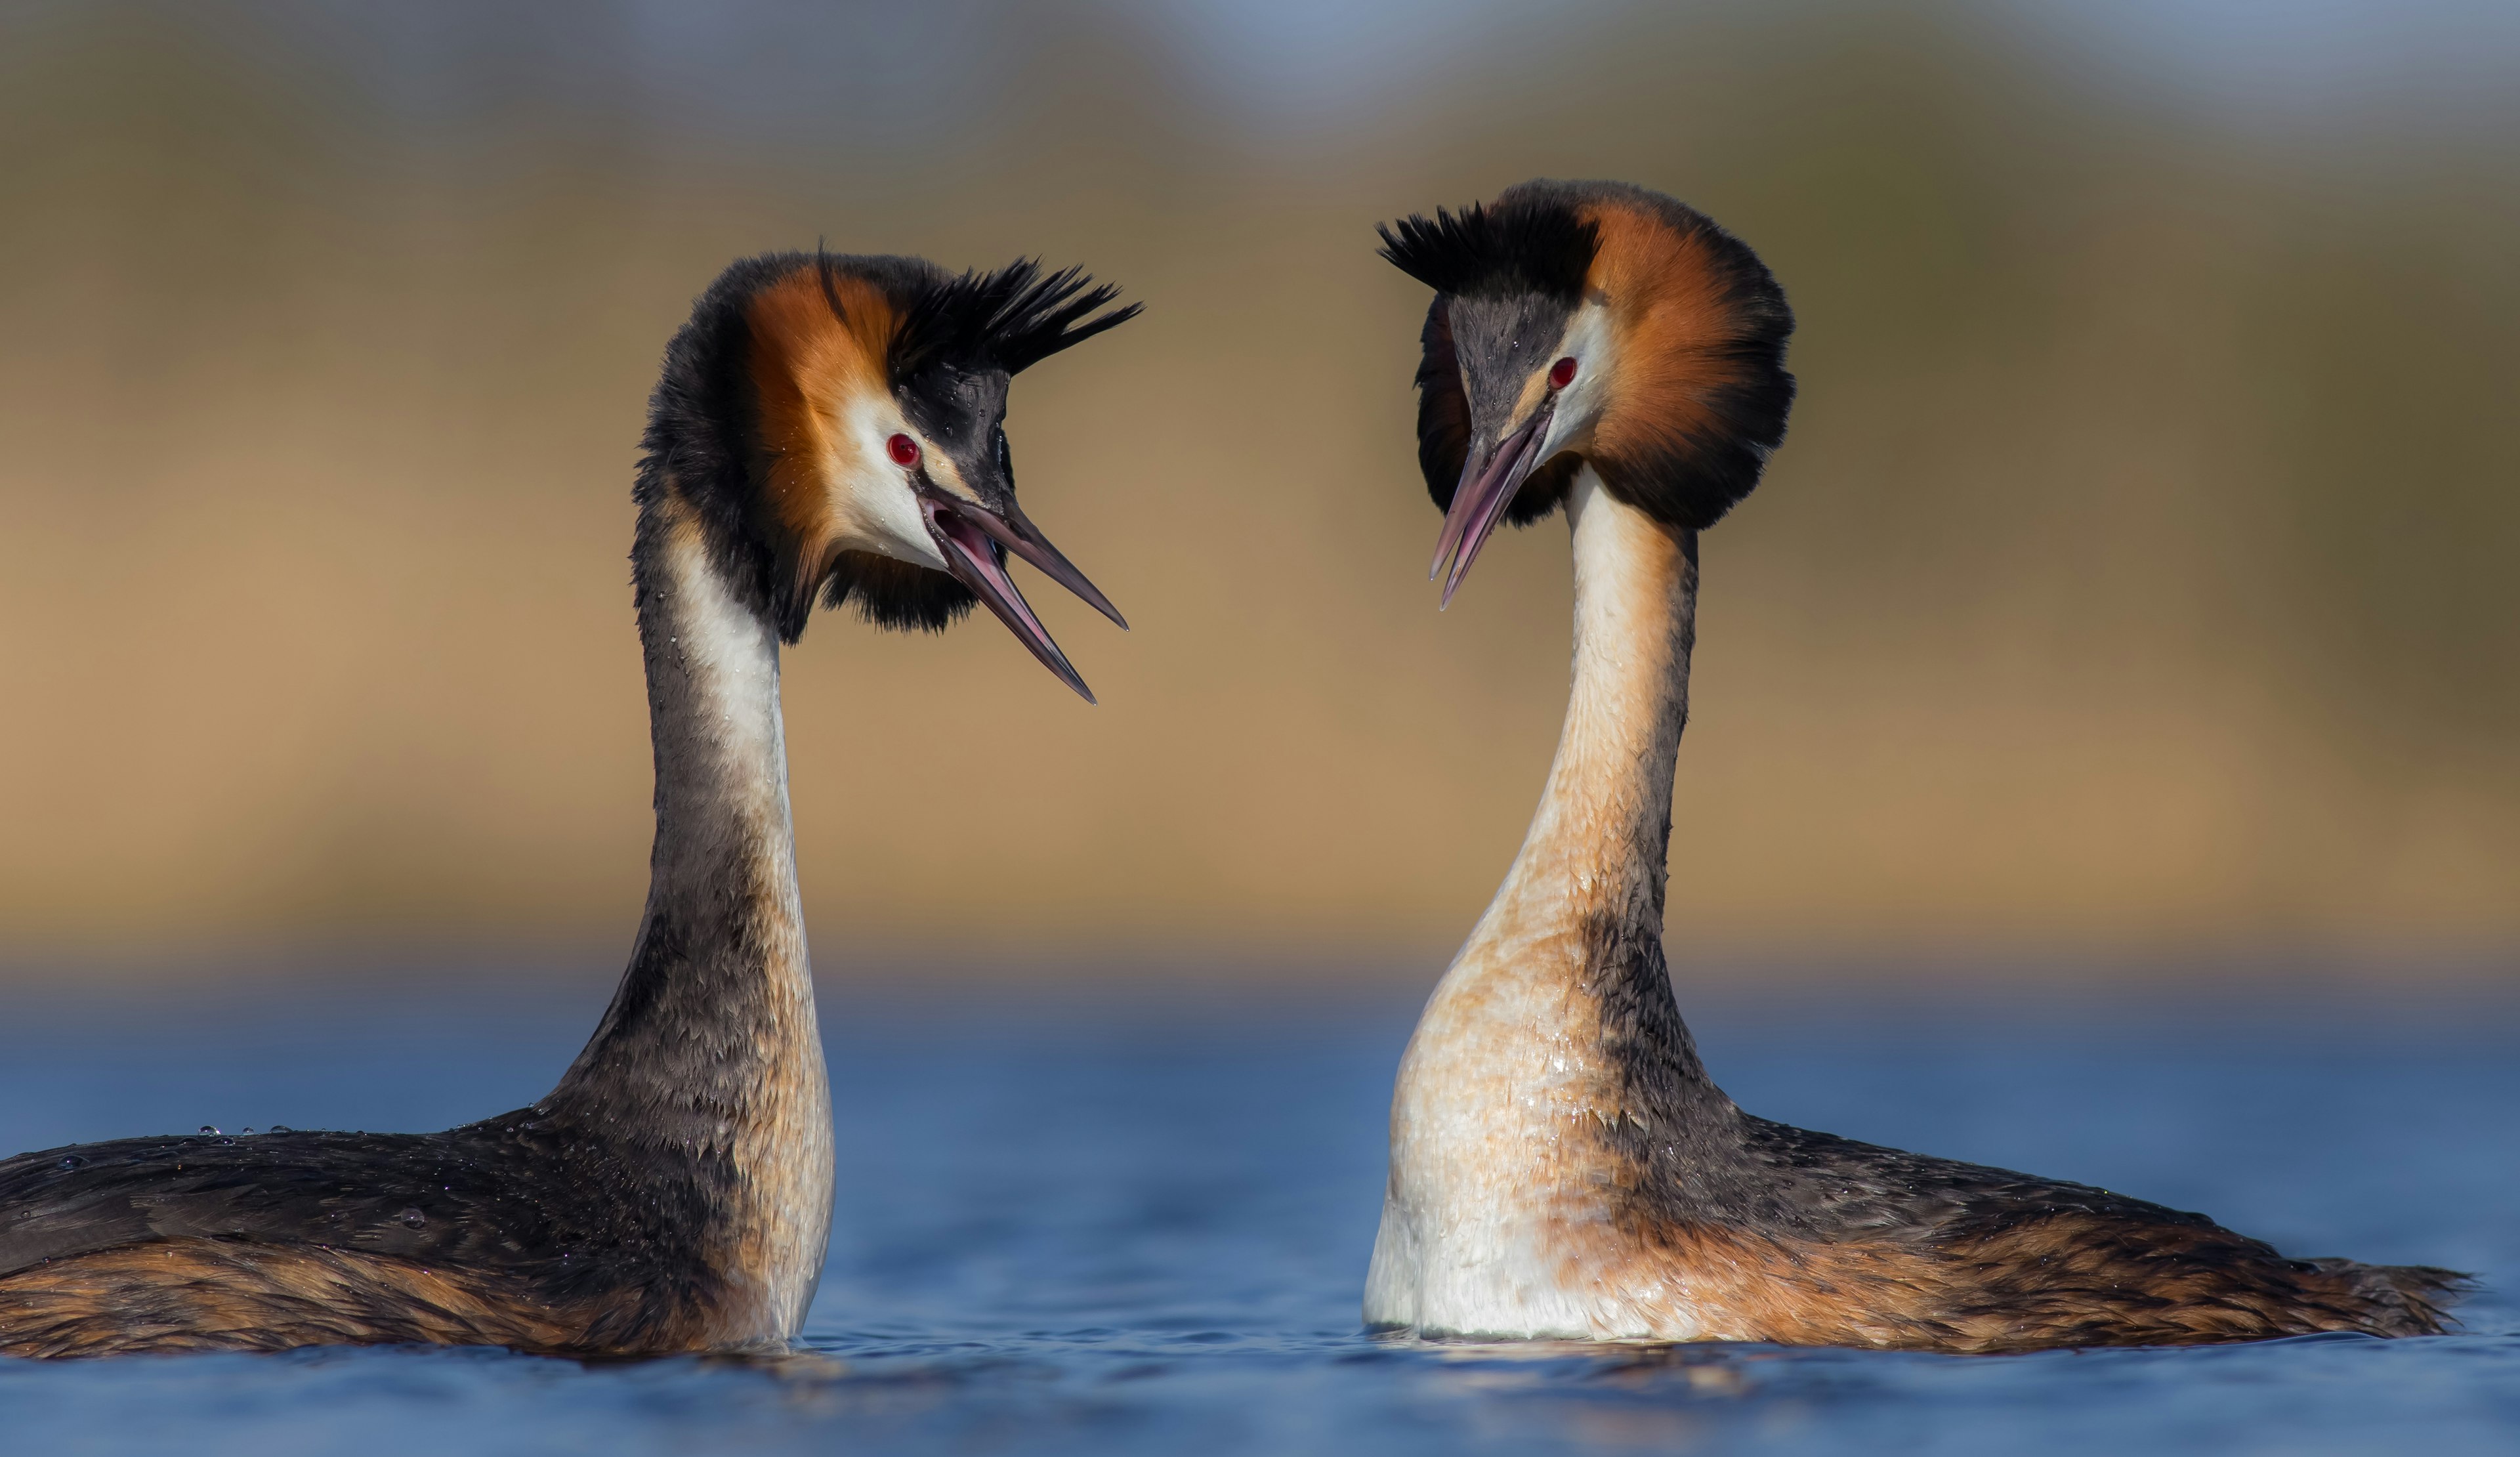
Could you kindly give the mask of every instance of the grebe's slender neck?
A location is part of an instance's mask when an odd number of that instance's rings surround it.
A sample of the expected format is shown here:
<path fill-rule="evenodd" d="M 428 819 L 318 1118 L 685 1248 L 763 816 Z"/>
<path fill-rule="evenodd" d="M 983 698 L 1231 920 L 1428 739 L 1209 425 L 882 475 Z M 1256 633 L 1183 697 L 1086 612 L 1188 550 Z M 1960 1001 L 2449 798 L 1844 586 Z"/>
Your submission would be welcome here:
<path fill-rule="evenodd" d="M 1564 890 L 1574 887 L 1586 914 L 1612 913 L 1624 924 L 1660 929 L 1666 890 L 1666 860 L 1677 751 L 1687 717 L 1697 570 L 1695 533 L 1668 529 L 1607 494 L 1588 472 L 1569 497 L 1575 598 L 1572 683 L 1566 714 L 1546 791 L 1500 899 L 1565 907 Z"/>
<path fill-rule="evenodd" d="M 1668 1075 L 1703 1080 L 1693 1051 L 1678 1021 L 1662 948 L 1672 799 L 1678 748 L 1686 722 L 1698 570 L 1695 531 L 1663 525 L 1607 493 L 1589 467 L 1579 474 L 1569 495 L 1575 597 L 1572 689 L 1547 789 L 1512 867 L 1448 978 L 1567 983 L 1578 994 L 1562 1003 L 1570 1019 L 1599 1018 L 1599 1035 L 1620 1044 L 1642 1031 L 1676 1063 Z M 1572 1022 L 1562 1034 L 1588 1043 L 1596 1034 Z"/>
<path fill-rule="evenodd" d="M 1644 1334 L 1658 1328 L 1633 1313 L 1604 1313 L 1580 1292 L 1590 1278 L 1568 1262 L 1568 1230 L 1612 1228 L 1625 1216 L 1619 1203 L 1662 1160 L 1687 1163 L 1681 1182 L 1711 1190 L 1739 1113 L 1705 1076 L 1675 1002 L 1661 945 L 1671 797 L 1687 700 L 1696 576 L 1694 533 L 1665 527 L 1608 494 L 1589 468 L 1578 473 L 1568 498 L 1575 561 L 1574 668 L 1569 707 L 1546 792 L 1511 870 L 1427 1004 L 1402 1063 L 1392 1108 L 1390 1179 L 1364 1304 L 1370 1324 L 1473 1333 Z"/>
<path fill-rule="evenodd" d="M 665 1155 L 693 1159 L 720 1200 L 727 1278 L 740 1291 L 737 1336 L 773 1342 L 792 1337 L 811 1298 L 825 1252 L 832 1195 L 831 1113 L 795 873 L 775 630 L 725 582 L 694 516 L 667 493 L 644 505 L 633 554 L 638 624 L 644 649 L 655 764 L 655 829 L 650 892 L 630 966 L 596 1034 L 541 1108 L 549 1115 Z"/>

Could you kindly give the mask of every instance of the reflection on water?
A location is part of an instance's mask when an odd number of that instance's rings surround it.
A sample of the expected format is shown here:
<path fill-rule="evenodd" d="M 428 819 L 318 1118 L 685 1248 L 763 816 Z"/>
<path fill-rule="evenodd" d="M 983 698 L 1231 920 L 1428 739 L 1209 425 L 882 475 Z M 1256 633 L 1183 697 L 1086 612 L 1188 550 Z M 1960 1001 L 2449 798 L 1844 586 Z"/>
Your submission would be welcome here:
<path fill-rule="evenodd" d="M 1722 1346 L 1671 1348 L 1434 1343 L 1364 1336 L 1357 1298 L 1378 1205 L 1384 1101 L 1411 1009 L 1312 1011 L 869 1005 L 845 992 L 827 997 L 842 1173 L 832 1259 L 799 1358 L 585 1365 L 480 1351 L 328 1351 L 53 1365 L 0 1362 L 0 1428 L 10 1451 L 314 1453 L 969 1451 L 1121 1453 L 1606 1451 L 2065 1453 L 2507 1450 L 2520 1432 L 2520 1246 L 2515 1016 L 2197 1015 L 2167 1021 L 2026 1011 L 2010 1017 L 1731 1010 L 1699 1019 L 1711 1066 L 1747 1107 L 1840 1133 L 2108 1184 L 2216 1215 L 2297 1252 L 2458 1264 L 2486 1274 L 2464 1336 L 2404 1343 L 2319 1337 L 2242 1347 L 1971 1358 Z M 0 1061 L 0 1144 L 11 1150 L 207 1124 L 423 1128 L 494 1113 L 539 1094 L 592 1024 L 601 991 L 578 997 L 468 992 L 397 1000 L 59 1001 L 9 994 L 10 1053 Z"/>

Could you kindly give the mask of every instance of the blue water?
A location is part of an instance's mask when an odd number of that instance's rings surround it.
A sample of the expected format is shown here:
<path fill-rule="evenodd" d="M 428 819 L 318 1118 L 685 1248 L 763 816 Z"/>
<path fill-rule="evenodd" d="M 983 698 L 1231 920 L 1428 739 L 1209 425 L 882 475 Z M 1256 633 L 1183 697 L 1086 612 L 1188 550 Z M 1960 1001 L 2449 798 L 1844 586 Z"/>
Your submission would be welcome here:
<path fill-rule="evenodd" d="M 2520 1451 L 2520 1013 L 2490 1008 L 2067 1007 L 1849 1006 L 1816 997 L 1701 1009 L 1694 1019 L 1714 1072 L 1754 1111 L 1852 1136 L 2108 1185 L 2216 1216 L 2298 1252 L 2451 1264 L 2485 1275 L 2464 1335 L 2402 1342 L 2324 1337 L 2240 1347 L 1965 1358 L 1717 1345 L 1661 1351 L 1438 1346 L 1361 1336 L 1356 1300 L 1378 1208 L 1385 1098 L 1414 1009 L 1394 1003 L 1313 1006 L 1025 1000 L 967 992 L 910 1004 L 826 991 L 842 1170 L 831 1262 L 807 1333 L 821 1359 L 769 1365 L 686 1360 L 595 1366 L 478 1350 L 350 1350 L 48 1364 L 0 1360 L 0 1451 L 15 1453 L 1075 1453 L 1598 1452 L 2116 1454 Z M 479 980 L 433 990 L 421 979 L 396 995 L 169 994 L 85 1000 L 1 991 L 0 1152 L 200 1125 L 439 1127 L 527 1102 L 555 1076 L 594 1020 L 603 991 L 520 993 Z"/>

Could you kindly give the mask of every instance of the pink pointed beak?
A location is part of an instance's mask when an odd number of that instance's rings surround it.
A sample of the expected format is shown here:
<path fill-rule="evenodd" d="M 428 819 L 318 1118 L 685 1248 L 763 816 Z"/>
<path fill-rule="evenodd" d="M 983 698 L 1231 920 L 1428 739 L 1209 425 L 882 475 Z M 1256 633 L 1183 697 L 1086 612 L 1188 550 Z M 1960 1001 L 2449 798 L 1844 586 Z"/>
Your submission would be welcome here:
<path fill-rule="evenodd" d="M 1553 392 L 1525 423 L 1506 436 L 1484 461 L 1473 459 L 1467 462 L 1446 517 L 1429 572 L 1430 580 L 1451 565 L 1445 579 L 1441 606 L 1447 606 L 1522 484 L 1539 463 L 1537 457 L 1556 406 Z"/>
<path fill-rule="evenodd" d="M 1040 532 L 1011 500 L 1002 515 L 978 502 L 943 491 L 922 480 L 916 485 L 925 524 L 951 573 L 973 591 L 1042 663 L 1090 704 L 1098 701 L 1039 619 L 1006 570 L 998 547 L 1028 562 L 1122 627 L 1129 625 L 1109 600 Z"/>

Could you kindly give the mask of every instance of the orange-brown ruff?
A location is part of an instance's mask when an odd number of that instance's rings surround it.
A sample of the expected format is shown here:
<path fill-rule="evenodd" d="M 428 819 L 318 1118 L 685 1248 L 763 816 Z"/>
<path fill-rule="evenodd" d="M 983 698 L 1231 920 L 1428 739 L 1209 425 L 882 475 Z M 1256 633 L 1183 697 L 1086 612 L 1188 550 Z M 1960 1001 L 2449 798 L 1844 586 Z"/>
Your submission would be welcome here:
<path fill-rule="evenodd" d="M 1791 320 L 1776 283 L 1744 246 L 1671 199 L 1615 184 L 1530 183 L 1461 216 L 1411 220 L 1386 234 L 1394 262 L 1435 288 L 1421 371 L 1420 454 L 1458 572 L 1496 519 L 1568 512 L 1576 565 L 1573 694 L 1548 787 L 1511 871 L 1430 1000 L 1403 1061 L 1393 1101 L 1389 1185 L 1364 1306 L 1372 1326 L 1465 1337 L 1757 1341 L 1983 1352 L 2092 1344 L 2192 1343 L 2338 1330 L 2402 1336 L 2438 1332 L 2462 1278 L 2447 1270 L 2290 1258 L 2203 1218 L 2090 1187 L 1921 1157 L 1778 1124 L 1741 1112 L 1707 1077 L 1677 1008 L 1664 957 L 1665 854 L 1694 630 L 1698 533 L 1750 489 L 1781 434 L 1792 387 L 1781 361 Z"/>
<path fill-rule="evenodd" d="M 825 1258 L 832 1196 L 832 1126 L 793 859 L 779 675 L 781 644 L 799 635 L 818 597 L 894 625 L 940 626 L 983 601 L 1060 677 L 1084 689 L 1003 571 L 1010 550 L 1106 607 L 1016 508 L 1002 422 L 1010 375 L 1130 315 L 1073 274 L 1043 276 L 1029 265 L 956 278 L 917 259 L 779 254 L 738 262 L 705 294 L 670 345 L 646 434 L 632 561 L 656 764 L 652 886 L 629 967 L 598 1030 L 554 1091 L 531 1107 L 443 1133 L 298 1133 L 133 1139 L 27 1154 L 0 1163 L 0 1355 L 56 1356 L 390 1343 L 488 1344 L 577 1355 L 778 1350 L 797 1334 Z"/>

